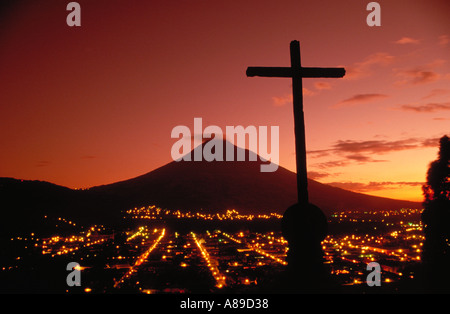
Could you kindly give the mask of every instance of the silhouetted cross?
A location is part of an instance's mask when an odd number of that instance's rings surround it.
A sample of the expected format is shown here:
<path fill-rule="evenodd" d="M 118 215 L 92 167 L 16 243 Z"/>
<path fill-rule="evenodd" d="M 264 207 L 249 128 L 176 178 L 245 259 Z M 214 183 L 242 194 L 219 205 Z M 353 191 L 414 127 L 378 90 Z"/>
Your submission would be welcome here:
<path fill-rule="evenodd" d="M 304 118 L 303 107 L 303 101 L 302 78 L 339 78 L 345 75 L 345 68 L 327 68 L 305 67 L 301 67 L 300 49 L 300 45 L 298 41 L 292 41 L 290 44 L 290 49 L 291 67 L 248 67 L 246 73 L 249 77 L 259 76 L 262 77 L 287 77 L 292 78 L 293 100 L 296 156 L 298 202 L 305 205 L 309 203 L 307 185 L 306 151 Z"/>

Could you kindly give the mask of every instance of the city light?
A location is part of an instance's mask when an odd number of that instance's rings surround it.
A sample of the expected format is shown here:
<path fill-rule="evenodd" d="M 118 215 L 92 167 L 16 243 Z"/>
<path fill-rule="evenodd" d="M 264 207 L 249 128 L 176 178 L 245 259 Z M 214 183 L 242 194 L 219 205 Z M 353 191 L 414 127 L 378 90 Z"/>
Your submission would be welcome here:
<path fill-rule="evenodd" d="M 212 259 L 209 254 L 208 252 L 201 243 L 201 241 L 199 240 L 194 232 L 191 232 L 191 235 L 201 253 L 202 256 L 207 266 L 210 270 L 213 277 L 215 278 L 216 282 L 216 287 L 221 288 L 226 285 L 226 277 L 222 274 L 220 272 L 218 268 L 218 263 L 216 259 Z"/>
<path fill-rule="evenodd" d="M 165 235 L 165 229 L 162 229 L 160 236 L 154 241 L 153 245 L 150 246 L 143 254 L 138 257 L 134 264 L 124 276 L 114 284 L 115 288 L 119 287 L 125 280 L 129 279 L 139 266 L 146 260 L 149 255 L 155 248 Z M 139 232 L 142 236 L 145 229 L 146 228 L 140 228 Z"/>
<path fill-rule="evenodd" d="M 223 213 L 208 213 L 199 211 L 198 212 L 162 209 L 153 205 L 151 206 L 130 209 L 125 212 L 126 216 L 125 217 L 129 219 L 153 220 L 176 219 L 192 219 L 208 221 L 218 220 L 219 221 L 234 220 L 249 221 L 258 220 L 281 219 L 282 215 L 275 213 L 253 215 L 255 214 L 240 214 L 236 209 L 227 210 Z"/>

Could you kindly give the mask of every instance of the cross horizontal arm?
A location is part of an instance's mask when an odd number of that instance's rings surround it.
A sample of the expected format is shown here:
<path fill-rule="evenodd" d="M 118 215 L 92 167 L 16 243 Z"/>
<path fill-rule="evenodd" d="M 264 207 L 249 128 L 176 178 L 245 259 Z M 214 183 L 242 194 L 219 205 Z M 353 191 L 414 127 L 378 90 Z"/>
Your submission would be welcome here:
<path fill-rule="evenodd" d="M 292 68 L 290 67 L 248 67 L 246 73 L 247 76 L 250 77 L 258 76 L 265 77 L 292 77 Z"/>
<path fill-rule="evenodd" d="M 318 77 L 327 78 L 340 78 L 344 76 L 345 74 L 345 68 L 328 68 L 306 67 L 302 67 L 301 70 L 301 75 L 302 77 L 311 78 L 320 78 Z"/>
<path fill-rule="evenodd" d="M 345 68 L 329 68 L 307 67 L 302 67 L 299 69 L 293 69 L 290 67 L 248 67 L 246 73 L 248 77 L 260 76 L 261 77 L 292 77 L 296 76 L 308 78 L 339 78 L 345 76 Z"/>

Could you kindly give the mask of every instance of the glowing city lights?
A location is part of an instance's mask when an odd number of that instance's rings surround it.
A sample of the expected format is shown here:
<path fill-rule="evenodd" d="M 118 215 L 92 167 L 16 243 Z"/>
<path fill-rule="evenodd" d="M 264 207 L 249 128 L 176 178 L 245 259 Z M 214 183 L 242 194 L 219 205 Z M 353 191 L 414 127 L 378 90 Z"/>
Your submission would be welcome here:
<path fill-rule="evenodd" d="M 154 241 L 153 245 L 150 246 L 143 254 L 139 256 L 132 267 L 130 267 L 129 271 L 123 275 L 121 279 L 114 284 L 115 288 L 119 286 L 126 280 L 129 279 L 139 266 L 146 260 L 149 255 L 155 248 L 165 235 L 165 229 L 162 229 L 160 236 Z M 138 232 L 142 233 L 144 231 L 144 227 Z"/>
<path fill-rule="evenodd" d="M 98 282 L 86 282 L 85 292 L 124 289 L 135 289 L 143 293 L 156 293 L 160 291 L 189 291 L 174 283 L 175 287 L 155 286 L 146 276 L 159 279 L 154 281 L 164 283 L 163 274 L 169 274 L 188 276 L 193 273 L 213 290 L 227 291 L 243 285 L 248 289 L 263 282 L 262 277 L 268 271 L 283 271 L 287 264 L 286 260 L 289 244 L 278 229 L 257 232 L 247 227 L 264 221 L 264 226 L 278 226 L 281 215 L 244 215 L 235 210 L 212 214 L 207 211 L 189 212 L 161 209 L 154 205 L 126 211 L 124 228 L 114 230 L 98 224 L 84 228 L 67 219 L 51 219 L 54 223 L 65 228 L 66 232 L 55 232 L 52 236 L 40 237 L 38 232 L 9 236 L 8 240 L 14 246 L 23 248 L 0 265 L 0 272 L 16 270 L 28 265 L 29 256 L 36 252 L 44 259 L 77 260 L 84 275 L 94 270 L 92 265 L 101 257 L 104 264 L 103 269 L 110 277 L 110 287 L 100 287 Z M 419 211 L 415 210 L 395 211 L 339 211 L 329 217 L 329 223 L 334 226 L 344 226 L 341 232 L 330 233 L 321 244 L 325 263 L 330 266 L 330 273 L 346 285 L 365 285 L 365 266 L 370 262 L 380 263 L 383 275 L 383 284 L 392 284 L 403 278 L 414 278 L 415 274 L 409 271 L 411 265 L 420 263 L 425 239 Z M 190 226 L 203 226 L 197 229 L 189 230 Z M 183 230 L 173 226 L 187 226 Z M 97 266 L 96 271 L 102 270 Z"/>
<path fill-rule="evenodd" d="M 202 257 L 204 260 L 207 266 L 210 270 L 213 277 L 215 278 L 216 282 L 216 287 L 221 288 L 226 285 L 226 277 L 222 274 L 220 272 L 218 268 L 218 262 L 216 259 L 212 259 L 209 254 L 208 252 L 201 243 L 202 241 L 198 239 L 195 233 L 191 231 L 191 235 L 193 239 L 201 253 Z"/>

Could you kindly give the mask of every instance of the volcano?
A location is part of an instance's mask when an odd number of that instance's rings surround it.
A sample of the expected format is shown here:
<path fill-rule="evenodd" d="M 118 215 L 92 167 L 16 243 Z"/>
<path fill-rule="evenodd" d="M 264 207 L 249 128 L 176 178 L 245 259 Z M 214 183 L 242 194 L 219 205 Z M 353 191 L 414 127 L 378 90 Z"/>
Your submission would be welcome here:
<path fill-rule="evenodd" d="M 274 212 L 282 214 L 291 205 L 297 202 L 297 189 L 296 174 L 282 167 L 273 172 L 261 172 L 260 164 L 269 163 L 251 151 L 237 147 L 225 140 L 213 140 L 223 147 L 223 161 L 192 161 L 196 150 L 204 149 L 205 143 L 196 147 L 189 155 L 188 161 L 183 160 L 171 162 L 153 171 L 135 178 L 107 185 L 94 187 L 89 190 L 91 193 L 100 194 L 107 198 L 115 199 L 125 206 L 143 206 L 151 204 L 170 209 L 220 211 L 228 209 L 235 209 L 243 213 L 263 213 Z M 357 193 L 334 187 L 309 179 L 308 184 L 310 202 L 320 207 L 327 215 L 337 210 L 421 208 L 421 203 L 378 197 Z M 234 161 L 225 161 L 225 151 L 234 151 Z M 243 161 L 236 161 L 240 151 L 245 157 Z"/>
<path fill-rule="evenodd" d="M 227 150 L 233 150 L 235 158 L 231 161 L 194 161 L 195 150 L 204 149 L 205 143 L 196 147 L 188 154 L 191 161 L 173 161 L 150 172 L 134 178 L 110 184 L 92 187 L 86 190 L 74 190 L 46 182 L 21 180 L 9 178 L 0 178 L 0 197 L 4 226 L 11 226 L 8 218 L 15 217 L 22 222 L 26 217 L 32 224 L 34 218 L 47 213 L 84 221 L 102 222 L 121 219 L 123 210 L 135 207 L 152 205 L 175 210 L 200 210 L 213 213 L 229 209 L 234 209 L 246 214 L 283 213 L 288 207 L 297 202 L 296 174 L 282 167 L 273 172 L 261 172 L 260 164 L 268 162 L 249 150 L 239 148 L 227 141 L 213 139 L 222 145 L 224 155 Z M 312 180 L 308 180 L 309 201 L 320 208 L 328 216 L 337 210 L 388 210 L 406 208 L 422 208 L 421 203 L 371 196 L 334 187 Z M 245 154 L 244 161 L 237 161 L 238 152 Z"/>

